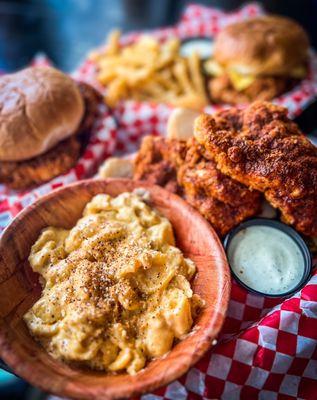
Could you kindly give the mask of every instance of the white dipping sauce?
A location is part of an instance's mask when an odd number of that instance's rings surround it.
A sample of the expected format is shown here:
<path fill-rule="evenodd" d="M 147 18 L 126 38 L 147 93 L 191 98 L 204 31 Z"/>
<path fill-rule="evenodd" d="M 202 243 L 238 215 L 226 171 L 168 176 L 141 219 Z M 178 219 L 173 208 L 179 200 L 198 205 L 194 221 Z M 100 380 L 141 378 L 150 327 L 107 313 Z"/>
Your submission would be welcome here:
<path fill-rule="evenodd" d="M 246 228 L 238 232 L 231 240 L 227 251 L 229 262 L 233 271 L 242 282 L 254 290 L 268 294 L 282 294 L 294 288 L 299 282 L 304 274 L 304 258 L 298 245 L 292 238 L 282 231 L 272 227 L 254 225 Z"/>
<path fill-rule="evenodd" d="M 211 40 L 197 39 L 193 39 L 182 44 L 180 50 L 180 54 L 184 57 L 188 57 L 192 55 L 193 53 L 197 53 L 198 54 L 200 58 L 205 59 L 210 58 L 213 52 L 213 43 Z"/>

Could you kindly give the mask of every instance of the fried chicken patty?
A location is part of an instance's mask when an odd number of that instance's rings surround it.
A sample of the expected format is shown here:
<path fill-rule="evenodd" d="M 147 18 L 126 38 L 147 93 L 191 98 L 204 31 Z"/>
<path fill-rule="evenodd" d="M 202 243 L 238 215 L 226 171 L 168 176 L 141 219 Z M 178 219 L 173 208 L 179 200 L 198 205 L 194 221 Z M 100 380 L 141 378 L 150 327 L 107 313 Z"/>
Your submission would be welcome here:
<path fill-rule="evenodd" d="M 287 118 L 287 109 L 265 102 L 255 102 L 244 110 L 232 109 L 217 113 L 213 116 L 201 115 L 195 122 L 195 137 L 205 150 L 204 155 L 209 159 L 214 160 L 220 171 L 250 188 L 263 192 L 267 200 L 275 207 L 281 211 L 283 221 L 294 226 L 297 230 L 306 235 L 311 236 L 317 236 L 317 149 L 300 131 L 297 125 Z"/>
<path fill-rule="evenodd" d="M 194 139 L 190 139 L 187 143 L 179 140 L 168 140 L 162 137 L 155 137 L 149 136 L 144 138 L 137 156 L 135 160 L 134 179 L 142 180 L 162 186 L 171 191 L 180 195 L 203 215 L 213 226 L 219 235 L 223 236 L 232 228 L 245 219 L 256 214 L 260 208 L 260 194 L 255 191 L 251 191 L 239 183 L 221 173 L 216 167 L 215 163 L 204 158 L 201 147 Z"/>
<path fill-rule="evenodd" d="M 67 172 L 71 168 L 75 165 L 79 157 L 81 144 L 79 138 L 74 136 L 61 142 L 55 147 L 44 154 L 29 160 L 17 162 L 0 162 L 0 182 L 6 184 L 13 189 L 23 189 L 38 185 L 52 179 L 57 176 Z"/>
<path fill-rule="evenodd" d="M 80 125 L 75 134 L 71 137 L 61 142 L 50 150 L 43 154 L 28 160 L 18 161 L 0 161 L 0 182 L 9 186 L 10 188 L 19 190 L 37 186 L 65 173 L 74 166 L 79 158 L 82 148 L 89 138 L 89 134 L 98 111 L 98 106 L 101 100 L 101 96 L 96 90 L 86 83 L 79 82 L 78 85 L 84 100 L 85 108 L 84 116 Z"/>
<path fill-rule="evenodd" d="M 84 115 L 78 130 L 79 133 L 89 132 L 93 125 L 96 117 L 98 113 L 98 106 L 103 102 L 102 96 L 97 90 L 90 85 L 84 82 L 78 82 L 77 84 L 84 101 L 85 110 Z"/>
<path fill-rule="evenodd" d="M 232 84 L 230 78 L 226 73 L 220 76 L 210 79 L 208 86 L 208 91 L 212 102 L 217 103 L 224 103 L 236 105 L 250 103 L 257 100 L 268 101 L 292 89 L 297 84 L 298 80 L 282 77 L 274 77 L 264 76 L 255 78 L 254 82 L 249 86 L 243 90 L 237 91 Z"/>

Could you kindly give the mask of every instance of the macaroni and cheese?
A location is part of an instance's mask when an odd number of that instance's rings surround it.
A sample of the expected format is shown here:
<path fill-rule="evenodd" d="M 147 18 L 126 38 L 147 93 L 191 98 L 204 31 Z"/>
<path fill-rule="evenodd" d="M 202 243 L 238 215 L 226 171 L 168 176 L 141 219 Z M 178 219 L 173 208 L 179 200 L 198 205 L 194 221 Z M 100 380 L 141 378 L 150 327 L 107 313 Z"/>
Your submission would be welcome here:
<path fill-rule="evenodd" d="M 147 204 L 135 193 L 124 193 L 115 198 L 102 194 L 95 196 L 85 207 L 82 217 L 71 230 L 53 227 L 45 228 L 32 248 L 29 259 L 32 269 L 41 275 L 43 284 L 42 296 L 25 315 L 24 319 L 31 333 L 53 357 L 95 369 L 113 372 L 125 370 L 130 374 L 134 374 L 145 366 L 148 360 L 164 355 L 171 349 L 175 341 L 183 338 L 191 329 L 194 317 L 202 302 L 198 295 L 193 294 L 189 281 L 193 278 L 196 268 L 191 259 L 186 259 L 175 244 L 171 223 Z"/>

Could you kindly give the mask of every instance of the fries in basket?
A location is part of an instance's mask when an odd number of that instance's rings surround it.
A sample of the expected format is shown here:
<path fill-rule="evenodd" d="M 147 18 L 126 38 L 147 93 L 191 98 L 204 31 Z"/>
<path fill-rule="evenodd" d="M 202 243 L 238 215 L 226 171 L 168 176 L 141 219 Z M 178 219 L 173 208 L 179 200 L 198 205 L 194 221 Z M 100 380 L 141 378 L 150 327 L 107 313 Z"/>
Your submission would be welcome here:
<path fill-rule="evenodd" d="M 134 43 L 123 47 L 120 44 L 120 31 L 114 31 L 110 34 L 105 51 L 91 54 L 91 58 L 96 62 L 98 70 L 98 80 L 106 89 L 105 100 L 110 106 L 114 106 L 122 99 L 132 99 L 140 101 L 152 101 L 160 103 L 168 103 L 175 106 L 200 109 L 206 105 L 208 101 L 200 58 L 195 52 L 188 57 L 182 57 L 179 52 L 180 42 L 178 38 L 171 38 L 162 43 L 152 37 L 144 35 Z"/>

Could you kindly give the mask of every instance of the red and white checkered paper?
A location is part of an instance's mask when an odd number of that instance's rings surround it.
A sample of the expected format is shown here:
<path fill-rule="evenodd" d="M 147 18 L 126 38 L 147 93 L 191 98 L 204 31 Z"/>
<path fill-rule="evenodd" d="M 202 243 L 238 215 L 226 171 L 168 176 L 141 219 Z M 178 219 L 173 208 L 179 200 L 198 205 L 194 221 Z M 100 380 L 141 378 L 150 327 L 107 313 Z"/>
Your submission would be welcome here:
<path fill-rule="evenodd" d="M 154 393 L 142 396 L 142 400 L 157 400 L 161 399 L 180 400 L 213 399 L 257 399 L 270 400 L 303 399 L 312 400 L 317 398 L 317 272 L 301 291 L 287 299 L 267 298 L 251 294 L 234 282 L 227 316 L 217 344 L 186 374 L 176 381 Z M 68 173 L 30 192 L 17 193 L 0 186 L 0 224 L 2 228 L 8 224 L 12 217 L 43 194 L 66 184 L 92 175 L 101 161 L 111 154 L 132 152 L 137 149 L 139 140 L 145 134 L 164 134 L 166 121 L 171 110 L 170 106 L 126 101 L 110 112 L 104 105 L 100 105 L 100 115 L 96 122 L 90 142 L 84 154 L 76 166 Z M 162 39 L 174 34 L 181 38 L 198 36 L 213 37 L 222 27 L 231 22 L 262 14 L 263 10 L 256 4 L 250 4 L 229 15 L 219 10 L 191 4 L 186 10 L 180 22 L 175 26 L 154 31 L 153 35 Z M 317 92 L 317 68 L 316 55 L 311 53 L 310 76 L 290 92 L 276 99 L 276 103 L 287 106 L 291 116 L 298 115 L 313 99 Z M 76 78 L 97 85 L 95 78 L 95 65 L 88 60 L 72 75 Z M 123 44 L 135 40 L 140 33 L 133 33 L 123 38 Z M 211 112 L 222 107 L 208 106 L 205 111 Z M 45 57 L 36 62 L 45 65 Z"/>

